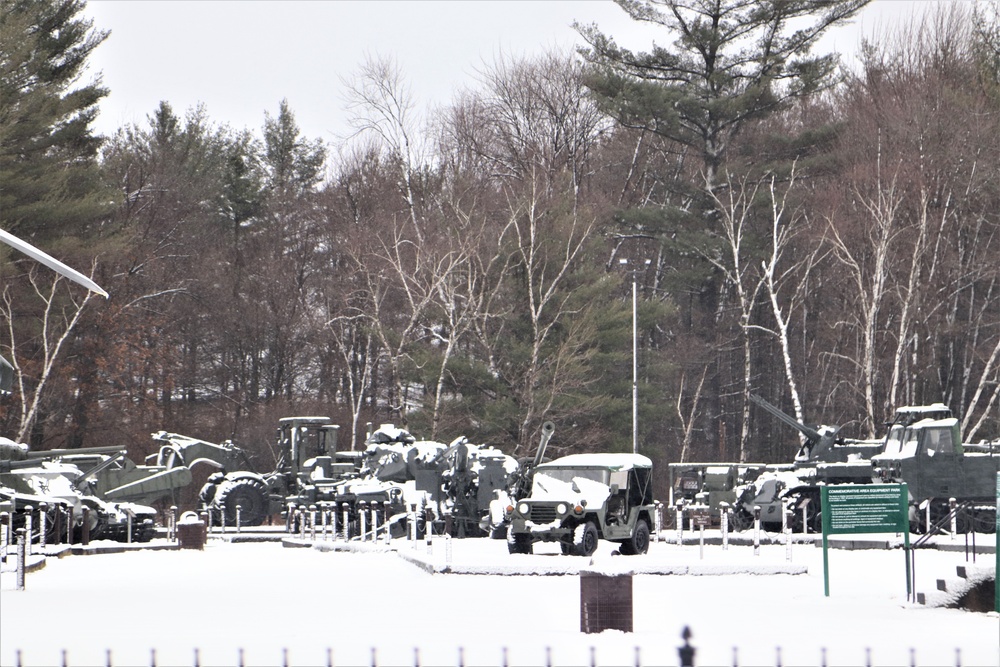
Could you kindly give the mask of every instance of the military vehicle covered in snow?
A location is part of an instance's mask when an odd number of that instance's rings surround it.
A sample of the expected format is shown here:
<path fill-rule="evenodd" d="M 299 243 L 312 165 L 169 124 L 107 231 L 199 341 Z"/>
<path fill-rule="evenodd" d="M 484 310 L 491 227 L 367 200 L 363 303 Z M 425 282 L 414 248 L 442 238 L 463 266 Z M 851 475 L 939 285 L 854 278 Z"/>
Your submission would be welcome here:
<path fill-rule="evenodd" d="M 558 542 L 564 554 L 589 556 L 597 549 L 599 539 L 619 542 L 622 554 L 641 554 L 648 550 L 655 511 L 655 503 L 652 493 L 652 462 L 647 457 L 635 454 L 577 454 L 564 457 L 536 466 L 532 475 L 530 495 L 517 501 L 509 510 L 508 548 L 511 554 L 531 553 L 535 542 Z"/>
<path fill-rule="evenodd" d="M 993 533 L 996 529 L 996 494 L 997 474 L 1000 470 L 1000 443 L 962 444 L 958 420 L 942 410 L 912 410 L 908 418 L 895 420 L 887 435 L 884 451 L 870 460 L 872 476 L 875 482 L 906 483 L 910 499 L 910 525 L 918 532 L 923 532 L 950 513 L 950 498 L 966 505 L 965 510 L 957 514 L 957 531 L 963 533 L 971 531 Z"/>
<path fill-rule="evenodd" d="M 329 418 L 320 416 L 280 418 L 277 433 L 278 462 L 273 472 L 261 474 L 245 468 L 214 473 L 208 478 L 199 495 L 202 507 L 210 513 L 213 523 L 235 525 L 238 511 L 240 524 L 247 526 L 259 526 L 270 516 L 281 512 L 288 504 L 307 505 L 333 500 L 336 495 L 335 485 L 357 471 L 357 454 L 337 451 L 337 436 L 339 428 Z"/>
<path fill-rule="evenodd" d="M 866 484 L 871 482 L 870 459 L 883 450 L 883 440 L 860 440 L 845 438 L 840 434 L 841 427 L 825 425 L 813 426 L 807 425 L 786 414 L 759 396 L 751 395 L 751 400 L 780 421 L 798 431 L 802 435 L 800 446 L 791 463 L 767 465 L 745 484 L 736 488 L 737 497 L 733 511 L 734 529 L 741 530 L 754 523 L 754 507 L 760 507 L 761 522 L 772 529 L 782 526 L 785 504 L 792 513 L 790 518 L 792 530 L 798 532 L 808 529 L 817 533 L 821 528 L 820 486 L 834 484 Z"/>
<path fill-rule="evenodd" d="M 422 526 L 431 520 L 458 537 L 482 535 L 488 526 L 489 504 L 499 490 L 507 488 L 517 468 L 516 460 L 491 447 L 470 444 L 464 436 L 449 444 L 418 440 L 406 430 L 385 423 L 368 435 L 365 452 L 340 452 L 336 449 L 338 428 L 327 417 L 293 417 L 280 419 L 278 433 L 279 463 L 273 472 L 262 475 L 245 469 L 210 475 L 200 495 L 204 510 L 211 512 L 213 523 L 235 524 L 238 505 L 241 525 L 258 526 L 267 517 L 285 510 L 289 506 L 315 506 L 320 510 L 336 510 L 331 517 L 338 532 L 346 531 L 357 536 L 363 524 L 370 531 L 372 524 L 361 520 L 361 510 L 377 510 L 381 523 L 397 536 L 405 534 L 408 518 L 415 505 L 420 512 Z"/>
<path fill-rule="evenodd" d="M 15 526 L 24 525 L 24 511 L 29 505 L 36 512 L 44 502 L 47 507 L 47 540 L 52 541 L 68 534 L 73 542 L 81 540 L 85 533 L 91 540 L 105 539 L 123 541 L 146 541 L 154 537 L 156 512 L 152 507 L 128 502 L 108 502 L 94 493 L 95 478 L 110 465 L 124 457 L 124 452 L 108 447 L 38 451 L 30 451 L 26 445 L 0 437 L 0 503 L 6 511 L 12 512 Z M 73 454 L 97 456 L 99 463 L 85 470 L 62 459 Z M 65 530 L 58 528 L 62 518 L 55 515 L 60 511 L 67 514 L 69 524 Z"/>

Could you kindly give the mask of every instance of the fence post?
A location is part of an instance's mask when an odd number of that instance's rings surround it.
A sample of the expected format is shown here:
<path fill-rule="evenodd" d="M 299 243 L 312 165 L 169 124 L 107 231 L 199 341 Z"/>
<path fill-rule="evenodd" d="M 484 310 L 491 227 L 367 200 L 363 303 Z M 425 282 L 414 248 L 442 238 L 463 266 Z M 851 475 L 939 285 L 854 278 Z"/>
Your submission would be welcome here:
<path fill-rule="evenodd" d="M 310 537 L 311 541 L 315 541 L 316 537 L 316 512 L 317 510 L 316 505 L 312 504 L 308 507 L 309 513 Z"/>
<path fill-rule="evenodd" d="M 47 521 L 47 515 L 48 505 L 45 501 L 40 504 L 39 523 L 39 544 L 40 552 L 44 554 L 46 543 Z"/>
<path fill-rule="evenodd" d="M 176 537 L 177 505 L 172 505 L 169 510 L 168 527 L 168 541 L 175 541 Z"/>
<path fill-rule="evenodd" d="M 659 542 L 661 537 L 660 534 L 663 524 L 663 503 L 659 501 L 656 502 L 655 521 L 655 542 Z"/>
<path fill-rule="evenodd" d="M 683 544 L 683 505 L 679 502 L 676 508 L 676 518 L 677 540 L 679 546 Z"/>
<path fill-rule="evenodd" d="M 25 573 L 27 553 L 25 542 L 25 528 L 19 528 L 16 532 L 17 545 L 16 580 L 16 590 L 25 590 Z"/>
<path fill-rule="evenodd" d="M 83 520 L 81 542 L 83 546 L 88 546 L 90 539 L 89 511 L 88 507 L 84 505 L 82 509 L 82 518 Z"/>
<path fill-rule="evenodd" d="M 10 540 L 9 535 L 8 513 L 3 511 L 0 515 L 0 559 L 6 556 L 8 551 L 8 545 Z"/>
<path fill-rule="evenodd" d="M 754 555 L 758 557 L 760 548 L 760 530 L 761 522 L 760 517 L 761 513 L 761 509 L 759 505 L 754 505 L 753 511 L 754 515 Z"/>
<path fill-rule="evenodd" d="M 349 503 L 345 501 L 342 505 L 342 517 L 343 537 L 345 541 L 349 541 L 350 537 L 349 522 Z"/>
<path fill-rule="evenodd" d="M 237 534 L 241 533 L 241 529 L 242 515 L 241 517 L 242 508 L 241 504 L 237 504 L 236 507 L 236 526 L 235 526 Z"/>
<path fill-rule="evenodd" d="M 719 503 L 720 511 L 720 526 L 722 538 L 722 547 L 724 551 L 728 550 L 729 534 L 729 503 L 724 501 Z"/>
<path fill-rule="evenodd" d="M 957 531 L 957 518 L 956 507 L 957 503 L 956 498 L 949 498 L 949 511 L 951 516 L 950 521 L 950 536 L 953 541 L 955 539 Z"/>
<path fill-rule="evenodd" d="M 31 550 L 33 526 L 33 513 L 34 509 L 32 505 L 25 505 L 25 521 L 26 543 L 27 555 L 31 556 Z"/>
<path fill-rule="evenodd" d="M 678 648 L 678 651 L 681 667 L 693 667 L 696 651 L 695 647 L 691 646 L 690 641 L 693 634 L 688 626 L 685 626 L 681 634 L 682 639 L 684 640 L 684 645 Z"/>
<path fill-rule="evenodd" d="M 363 542 L 367 541 L 367 501 L 359 501 L 357 504 L 357 512 L 359 517 L 360 539 Z"/>

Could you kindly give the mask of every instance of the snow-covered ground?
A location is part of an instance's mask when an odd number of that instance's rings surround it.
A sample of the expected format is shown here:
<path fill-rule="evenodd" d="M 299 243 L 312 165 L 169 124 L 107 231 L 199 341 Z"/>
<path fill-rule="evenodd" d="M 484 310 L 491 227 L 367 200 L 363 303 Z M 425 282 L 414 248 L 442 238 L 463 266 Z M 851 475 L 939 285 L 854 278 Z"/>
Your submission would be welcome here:
<path fill-rule="evenodd" d="M 1000 615 L 912 604 L 906 601 L 905 562 L 902 550 L 829 551 L 831 597 L 824 597 L 822 549 L 797 543 L 790 564 L 808 568 L 801 574 L 766 574 L 789 566 L 784 545 L 763 546 L 756 557 L 752 546 L 704 546 L 655 543 L 644 557 L 618 557 L 605 542 L 593 559 L 563 556 L 552 545 L 536 545 L 535 555 L 508 555 L 503 540 L 451 540 L 452 567 L 486 574 L 429 573 L 446 565 L 443 538 L 429 557 L 424 543 L 393 542 L 398 551 L 333 552 L 307 548 L 283 548 L 280 543 L 231 544 L 211 539 L 204 551 L 148 551 L 51 559 L 43 570 L 28 575 L 26 591 L 16 591 L 13 573 L 0 574 L 0 665 L 14 665 L 20 650 L 23 665 L 59 665 L 65 648 L 68 665 L 105 665 L 109 657 L 113 665 L 150 665 L 153 648 L 159 665 L 193 665 L 197 648 L 200 665 L 235 665 L 242 653 L 245 665 L 397 665 L 588 665 L 632 665 L 670 665 L 677 665 L 682 628 L 691 627 L 698 665 L 733 665 L 735 646 L 739 665 L 777 664 L 794 665 L 823 665 L 842 665 L 894 665 L 956 665 L 981 666 L 1000 666 Z M 636 574 L 633 578 L 634 632 L 580 633 L 580 568 L 617 571 L 634 564 L 642 571 L 688 572 L 684 574 Z M 956 565 L 967 565 L 964 553 L 926 550 L 917 554 L 917 590 L 938 601 L 937 578 L 955 579 Z M 975 571 L 988 570 L 996 560 L 980 554 Z M 511 576 L 552 571 L 571 572 L 552 576 Z"/>

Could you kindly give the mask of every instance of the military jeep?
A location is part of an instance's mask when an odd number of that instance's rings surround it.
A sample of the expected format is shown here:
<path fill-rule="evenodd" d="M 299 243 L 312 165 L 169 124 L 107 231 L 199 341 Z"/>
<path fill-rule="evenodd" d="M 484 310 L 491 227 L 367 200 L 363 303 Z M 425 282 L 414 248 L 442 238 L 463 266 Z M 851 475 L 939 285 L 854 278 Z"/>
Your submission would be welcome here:
<path fill-rule="evenodd" d="M 533 473 L 530 495 L 508 508 L 510 523 L 507 539 L 509 552 L 513 554 L 532 553 L 534 542 L 559 542 L 563 554 L 590 556 L 596 550 L 599 538 L 619 543 L 621 553 L 630 555 L 647 553 L 655 508 L 651 483 L 652 462 L 647 457 L 633 454 L 578 454 L 564 457 L 537 466 Z"/>

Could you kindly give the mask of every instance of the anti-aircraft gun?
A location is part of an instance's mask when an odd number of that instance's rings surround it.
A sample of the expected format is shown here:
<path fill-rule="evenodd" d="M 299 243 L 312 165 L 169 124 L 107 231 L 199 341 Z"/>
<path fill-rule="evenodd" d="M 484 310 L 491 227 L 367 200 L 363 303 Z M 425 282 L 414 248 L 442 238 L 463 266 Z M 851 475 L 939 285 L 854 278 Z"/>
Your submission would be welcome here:
<path fill-rule="evenodd" d="M 545 455 L 547 447 L 554 434 L 555 426 L 553 422 L 547 421 L 543 423 L 538 447 L 534 457 L 530 459 L 526 458 L 519 460 L 517 470 L 512 474 L 506 491 L 498 490 L 490 503 L 489 510 L 489 535 L 495 539 L 506 539 L 515 503 L 529 496 L 532 488 L 532 476 L 535 469 L 545 461 Z"/>
<path fill-rule="evenodd" d="M 843 438 L 840 434 L 841 426 L 809 426 L 788 415 L 759 396 L 751 394 L 749 399 L 783 423 L 797 430 L 803 437 L 803 441 L 791 464 L 767 465 L 754 480 L 738 490 L 734 511 L 734 522 L 737 528 L 748 526 L 753 520 L 754 506 L 761 507 L 761 520 L 763 524 L 781 525 L 785 501 L 792 512 L 791 521 L 793 530 L 802 530 L 803 517 L 810 530 L 818 531 L 821 526 L 820 486 L 835 484 L 871 484 L 870 458 L 880 452 L 883 446 L 882 441 L 863 441 Z"/>
<path fill-rule="evenodd" d="M 380 508 L 391 534 L 401 537 L 408 529 L 407 520 L 415 506 L 418 511 L 416 531 L 420 536 L 430 523 L 433 530 L 457 537 L 482 536 L 489 528 L 489 507 L 497 492 L 506 490 L 517 467 L 517 461 L 491 446 L 471 444 L 464 435 L 447 444 L 433 441 L 418 441 L 410 433 L 391 424 L 384 424 L 368 435 L 360 474 L 337 485 L 336 503 L 346 510 L 352 533 L 360 527 L 358 508 L 361 503 Z"/>

